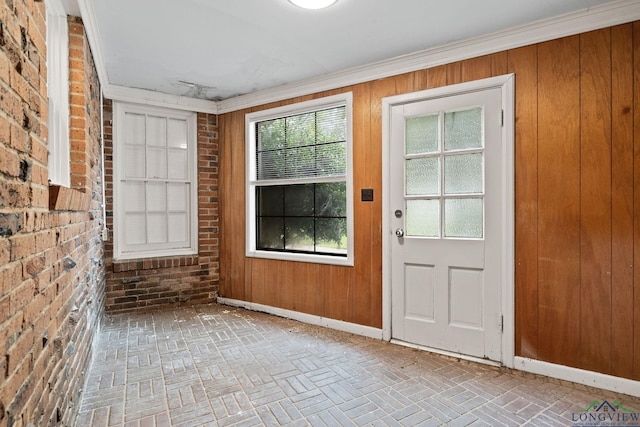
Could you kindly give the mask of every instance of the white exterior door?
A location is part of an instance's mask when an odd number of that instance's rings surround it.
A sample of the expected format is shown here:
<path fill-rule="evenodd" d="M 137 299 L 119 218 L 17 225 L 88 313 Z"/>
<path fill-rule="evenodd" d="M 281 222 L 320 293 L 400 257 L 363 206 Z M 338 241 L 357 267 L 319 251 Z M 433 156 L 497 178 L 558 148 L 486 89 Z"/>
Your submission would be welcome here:
<path fill-rule="evenodd" d="M 503 193 L 502 188 L 502 96 L 500 87 L 392 106 L 390 120 L 389 201 L 391 268 L 391 334 L 393 339 L 439 350 L 497 361 L 501 361 L 502 319 L 501 309 L 502 283 L 501 274 Z"/>

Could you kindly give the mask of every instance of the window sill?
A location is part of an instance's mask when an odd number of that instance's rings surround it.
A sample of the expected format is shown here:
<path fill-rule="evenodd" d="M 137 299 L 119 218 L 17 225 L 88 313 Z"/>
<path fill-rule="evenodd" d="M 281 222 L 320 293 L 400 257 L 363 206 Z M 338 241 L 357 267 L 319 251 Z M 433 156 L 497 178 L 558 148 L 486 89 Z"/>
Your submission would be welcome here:
<path fill-rule="evenodd" d="M 49 210 L 54 211 L 89 211 L 91 204 L 91 196 L 88 194 L 75 189 L 57 185 L 49 185 Z"/>
<path fill-rule="evenodd" d="M 270 259 L 284 261 L 304 262 L 316 264 L 321 264 L 345 266 L 353 266 L 354 264 L 352 255 L 350 254 L 345 257 L 338 257 L 323 255 L 302 254 L 298 253 L 263 251 L 255 250 L 246 252 L 246 257 L 253 258 Z"/>

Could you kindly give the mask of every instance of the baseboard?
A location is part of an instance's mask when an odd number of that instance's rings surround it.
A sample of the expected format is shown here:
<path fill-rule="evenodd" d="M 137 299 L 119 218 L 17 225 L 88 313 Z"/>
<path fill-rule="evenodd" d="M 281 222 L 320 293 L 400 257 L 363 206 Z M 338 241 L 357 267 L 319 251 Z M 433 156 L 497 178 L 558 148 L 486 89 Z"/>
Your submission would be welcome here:
<path fill-rule="evenodd" d="M 580 369 L 516 356 L 514 359 L 514 369 L 555 378 L 581 384 L 592 387 L 616 392 L 637 397 L 640 397 L 640 382 L 632 380 Z"/>
<path fill-rule="evenodd" d="M 218 297 L 216 301 L 220 304 L 247 309 L 253 311 L 262 312 L 299 321 L 305 323 L 329 328 L 341 331 L 376 339 L 382 340 L 382 329 L 375 328 L 338 320 L 323 317 L 265 305 L 222 297 Z"/>

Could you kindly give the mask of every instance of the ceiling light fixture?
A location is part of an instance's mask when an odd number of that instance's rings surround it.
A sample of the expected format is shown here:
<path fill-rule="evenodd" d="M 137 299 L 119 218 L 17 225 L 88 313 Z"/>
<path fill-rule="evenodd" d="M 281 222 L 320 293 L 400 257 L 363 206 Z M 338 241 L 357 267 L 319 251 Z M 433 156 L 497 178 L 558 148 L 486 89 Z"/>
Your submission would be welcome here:
<path fill-rule="evenodd" d="M 326 8 L 332 5 L 338 1 L 336 0 L 288 0 L 293 4 L 299 7 L 307 9 L 321 9 Z"/>

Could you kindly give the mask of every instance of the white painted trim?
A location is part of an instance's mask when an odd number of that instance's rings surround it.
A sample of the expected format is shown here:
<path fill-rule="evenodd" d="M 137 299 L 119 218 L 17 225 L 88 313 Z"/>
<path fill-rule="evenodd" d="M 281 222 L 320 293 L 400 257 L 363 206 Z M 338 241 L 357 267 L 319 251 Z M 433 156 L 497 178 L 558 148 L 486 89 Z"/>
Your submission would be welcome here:
<path fill-rule="evenodd" d="M 514 359 L 514 369 L 555 378 L 580 384 L 601 389 L 608 390 L 633 396 L 640 397 L 640 381 L 636 381 L 632 380 L 580 369 L 516 356 Z"/>
<path fill-rule="evenodd" d="M 120 101 L 146 105 L 195 112 L 199 112 L 213 114 L 218 114 L 217 104 L 212 101 L 181 96 L 141 89 L 108 84 L 104 86 L 104 93 L 106 98 L 116 101 Z"/>
<path fill-rule="evenodd" d="M 502 132 L 503 143 L 501 157 L 504 166 L 501 177 L 501 200 L 505 200 L 500 212 L 502 224 L 502 233 L 501 252 L 502 264 L 501 277 L 503 281 L 502 308 L 504 318 L 501 348 L 501 363 L 508 367 L 513 367 L 515 331 L 514 272 L 514 136 L 515 127 L 514 104 L 515 82 L 513 74 L 479 80 L 383 98 L 382 103 L 382 124 L 383 181 L 382 244 L 383 251 L 382 280 L 382 323 L 383 339 L 392 340 L 392 323 L 391 244 L 392 234 L 390 224 L 390 214 L 391 208 L 389 194 L 391 189 L 390 180 L 390 156 L 391 142 L 390 131 L 391 109 L 397 105 L 494 88 L 502 88 L 502 107 L 505 112 L 505 120 Z"/>
<path fill-rule="evenodd" d="M 220 304 L 247 309 L 252 311 L 261 312 L 298 321 L 309 324 L 328 328 L 375 339 L 382 339 L 382 332 L 380 329 L 324 317 L 293 311 L 276 307 L 222 297 L 218 297 L 216 301 Z"/>
<path fill-rule="evenodd" d="M 224 100 L 217 103 L 219 114 L 282 100 L 370 81 L 467 59 L 598 29 L 633 21 L 640 19 L 640 3 L 636 0 L 620 0 L 583 10 L 489 34 L 377 62 L 364 66 L 356 67 L 322 76 Z"/>

